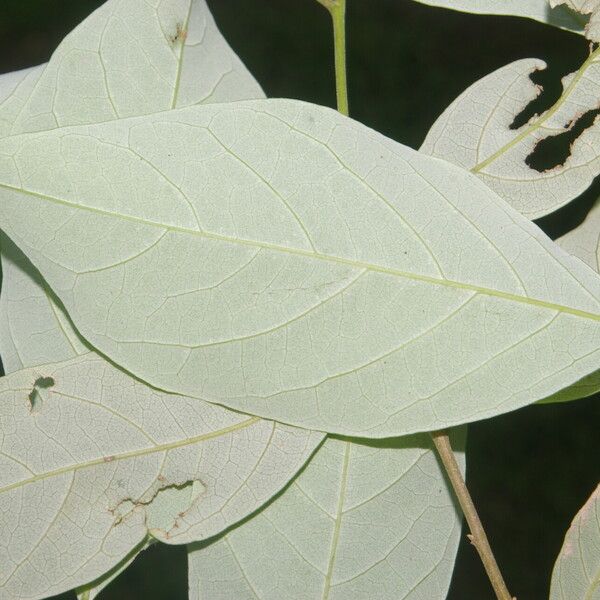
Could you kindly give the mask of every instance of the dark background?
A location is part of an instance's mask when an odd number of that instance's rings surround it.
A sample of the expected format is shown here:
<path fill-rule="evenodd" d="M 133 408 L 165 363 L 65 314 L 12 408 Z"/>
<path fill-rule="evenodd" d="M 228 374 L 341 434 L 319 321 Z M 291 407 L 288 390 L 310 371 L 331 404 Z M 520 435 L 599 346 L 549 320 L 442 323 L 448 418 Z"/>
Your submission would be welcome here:
<path fill-rule="evenodd" d="M 406 0 L 348 0 L 348 46 L 350 110 L 353 117 L 397 140 L 417 149 L 435 118 L 466 87 L 489 72 L 518 58 L 542 57 L 550 66 L 541 79 L 548 85 L 540 105 L 549 106 L 559 93 L 558 78 L 579 66 L 589 52 L 584 38 L 531 21 L 517 18 L 476 16 L 428 7 Z M 600 479 L 600 404 L 597 397 L 562 405 L 534 406 L 470 426 L 468 448 L 468 483 L 511 591 L 520 600 L 540 600 L 547 598 L 552 567 L 571 519 L 593 490 Z M 208 0 L 214 15 L 224 35 L 271 97 L 292 97 L 335 107 L 330 24 L 326 11 L 313 0 Z M 99 0 L 0 0 L 0 74 L 44 62 L 65 35 L 103 1 Z M 177 600 L 187 598 L 185 548 L 156 546 L 137 559 L 134 565 L 101 595 L 104 600 Z M 448 600 L 490 600 L 494 597 L 474 550 L 463 538 Z M 554 238 L 581 220 L 600 191 L 597 183 L 572 205 L 538 223 Z"/>

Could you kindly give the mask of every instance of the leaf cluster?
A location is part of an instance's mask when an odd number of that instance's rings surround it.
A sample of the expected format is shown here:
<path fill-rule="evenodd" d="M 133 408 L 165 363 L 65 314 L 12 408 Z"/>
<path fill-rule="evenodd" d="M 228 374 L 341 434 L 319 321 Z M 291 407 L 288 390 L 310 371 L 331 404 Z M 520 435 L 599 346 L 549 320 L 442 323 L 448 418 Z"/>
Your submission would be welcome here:
<path fill-rule="evenodd" d="M 564 79 L 562 93 L 554 105 L 519 124 L 516 119 L 541 91 L 531 78 L 546 65 L 535 59 L 515 61 L 473 83 L 441 114 L 417 152 L 332 109 L 296 100 L 265 98 L 262 89 L 219 32 L 204 0 L 109 0 L 66 37 L 47 64 L 0 77 L 0 217 L 3 281 L 0 299 L 0 352 L 8 375 L 0 380 L 0 586 L 2 598 L 35 600 L 75 588 L 82 599 L 93 599 L 151 543 L 187 544 L 190 598 L 280 599 L 445 598 L 459 542 L 461 516 L 428 432 L 448 428 L 462 473 L 466 424 L 532 404 L 576 400 L 600 391 L 600 214 L 595 206 L 582 225 L 554 243 L 530 220 L 556 212 L 590 186 L 600 167 L 598 112 L 600 52 L 594 45 L 580 68 Z M 597 492 L 573 521 L 553 574 L 550 598 L 592 597 L 598 590 Z M 579 33 L 596 42 L 596 3 L 482 0 L 477 11 L 528 17 Z M 546 145 L 568 138 L 568 152 L 551 166 L 538 162 Z M 430 1 L 426 4 L 470 11 L 462 0 Z M 341 1 L 323 3 L 333 13 L 345 4 Z"/>

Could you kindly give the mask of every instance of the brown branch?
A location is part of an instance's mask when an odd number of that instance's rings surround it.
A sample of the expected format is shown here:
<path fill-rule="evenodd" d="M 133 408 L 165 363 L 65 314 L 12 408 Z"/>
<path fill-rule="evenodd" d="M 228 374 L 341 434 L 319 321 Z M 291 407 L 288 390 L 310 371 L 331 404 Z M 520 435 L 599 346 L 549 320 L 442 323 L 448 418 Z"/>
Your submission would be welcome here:
<path fill-rule="evenodd" d="M 448 435 L 446 431 L 438 431 L 430 433 L 443 465 L 453 488 L 471 532 L 468 537 L 479 555 L 498 600 L 517 600 L 510 595 L 492 551 L 484 529 L 453 452 Z"/>

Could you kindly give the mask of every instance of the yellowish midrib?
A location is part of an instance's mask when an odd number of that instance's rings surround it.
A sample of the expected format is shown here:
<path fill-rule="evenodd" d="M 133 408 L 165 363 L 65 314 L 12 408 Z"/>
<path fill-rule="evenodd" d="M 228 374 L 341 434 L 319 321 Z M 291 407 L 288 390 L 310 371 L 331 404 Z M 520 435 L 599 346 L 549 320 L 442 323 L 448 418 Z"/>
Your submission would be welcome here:
<path fill-rule="evenodd" d="M 367 262 L 359 261 L 337 256 L 253 240 L 241 239 L 205 231 L 201 231 L 179 226 L 164 224 L 131 215 L 126 215 L 84 205 L 3 183 L 0 183 L 0 188 L 20 193 L 73 209 L 82 210 L 108 217 L 115 218 L 176 233 L 182 233 L 208 239 L 295 255 L 331 263 L 346 265 L 351 267 L 445 287 L 474 292 L 480 294 L 572 315 L 586 319 L 600 322 L 600 314 L 542 300 L 454 280 L 440 278 L 408 272 Z"/>
<path fill-rule="evenodd" d="M 27 479 L 17 481 L 7 486 L 0 488 L 0 494 L 44 479 L 47 479 L 75 471 L 121 460 L 150 455 L 154 453 L 164 452 L 216 438 L 245 428 L 252 425 L 261 419 L 257 417 L 253 417 L 241 422 L 218 430 L 192 437 L 172 442 L 139 449 L 109 456 L 104 456 L 74 465 L 70 465 L 36 475 Z"/>
<path fill-rule="evenodd" d="M 589 66 L 600 56 L 600 47 L 591 53 L 578 70 L 569 84 L 555 104 L 543 114 L 540 118 L 535 121 L 514 138 L 484 160 L 472 167 L 470 172 L 477 173 L 501 156 L 543 125 L 549 118 L 553 116 L 566 101 L 584 75 Z"/>
<path fill-rule="evenodd" d="M 351 442 L 345 442 L 345 446 L 340 483 L 340 488 L 336 512 L 336 516 L 329 557 L 328 568 L 325 577 L 324 585 L 323 589 L 322 600 L 327 600 L 329 596 L 339 541 L 344 510 L 344 505 L 347 486 L 348 473 L 350 458 Z"/>
<path fill-rule="evenodd" d="M 171 101 L 171 109 L 175 109 L 178 101 L 183 68 L 183 63 L 186 46 L 186 38 L 194 2 L 190 0 L 187 14 L 183 25 L 181 29 L 181 33 L 183 37 L 180 41 L 180 50 L 178 58 L 173 93 Z"/>

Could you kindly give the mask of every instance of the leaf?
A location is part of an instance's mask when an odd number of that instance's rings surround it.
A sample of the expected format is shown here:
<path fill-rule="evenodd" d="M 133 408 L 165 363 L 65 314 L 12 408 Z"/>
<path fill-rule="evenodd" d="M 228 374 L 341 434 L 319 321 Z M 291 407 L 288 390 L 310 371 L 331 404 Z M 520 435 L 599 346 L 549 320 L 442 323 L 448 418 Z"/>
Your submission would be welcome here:
<path fill-rule="evenodd" d="M 60 125 L 97 122 L 126 115 L 136 115 L 191 104 L 263 97 L 262 90 L 220 34 L 204 0 L 169 0 L 148 2 L 140 0 L 109 0 L 69 35 L 58 48 L 48 65 L 0 76 L 0 137 L 41 129 L 53 129 Z M 75 333 L 52 298 L 39 274 L 15 248 L 4 241 L 2 257 L 3 283 L 0 301 L 0 350 L 6 371 L 72 358 L 82 350 Z M 179 30 L 178 40 L 173 36 Z"/>
<path fill-rule="evenodd" d="M 37 271 L 18 248 L 5 235 L 0 236 L 2 255 L 2 288 L 0 296 L 0 352 L 5 373 L 9 373 L 25 368 L 69 359 L 87 351 L 60 308 L 51 298 L 51 292 Z M 12 126 L 46 67 L 42 66 L 0 76 L 0 138 L 8 135 Z"/>
<path fill-rule="evenodd" d="M 190 546 L 189 552 L 190 600 L 211 599 L 261 600 L 298 599 L 344 600 L 373 598 L 377 600 L 415 598 L 442 600 L 446 597 L 459 540 L 461 520 L 428 436 L 420 435 L 392 440 L 369 442 L 328 439 L 297 479 L 266 508 L 213 543 Z M 458 457 L 464 469 L 464 430 L 457 434 L 460 440 Z"/>
<path fill-rule="evenodd" d="M 35 67 L 11 73 L 0 75 L 0 137 L 4 137 L 10 134 L 14 123 L 23 109 L 23 108 L 42 75 L 46 65 L 41 65 Z"/>
<path fill-rule="evenodd" d="M 586 16 L 588 21 L 585 28 L 585 34 L 587 38 L 594 42 L 600 42 L 600 4 L 599 0 L 548 0 L 551 7 L 566 7 L 572 10 L 576 14 L 580 14 Z"/>
<path fill-rule="evenodd" d="M 545 62 L 533 59 L 523 59 L 507 65 L 474 83 L 449 106 L 430 129 L 421 151 L 448 160 L 473 172 L 522 214 L 532 219 L 551 213 L 586 190 L 600 170 L 598 110 L 598 89 L 600 85 L 600 49 L 596 49 L 578 70 L 563 79 L 563 94 L 551 108 L 520 127 L 513 129 L 512 124 L 525 107 L 540 94 L 541 89 L 530 78 L 531 74 L 545 67 Z M 544 154 L 552 149 L 552 161 L 545 161 Z"/>
<path fill-rule="evenodd" d="M 22 253 L 6 236 L 1 235 L 3 284 L 0 296 L 0 344 L 3 366 L 7 373 L 51 362 L 60 362 L 90 351 L 73 328 L 61 308 L 52 298 L 52 294 L 39 274 Z"/>
<path fill-rule="evenodd" d="M 86 339 L 129 371 L 160 388 L 184 393 L 250 413 L 324 431 L 372 437 L 385 437 L 448 426 L 508 411 L 552 394 L 598 369 L 599 348 L 598 275 L 557 248 L 538 228 L 512 210 L 475 177 L 447 163 L 412 151 L 328 109 L 286 99 L 188 108 L 136 119 L 9 138 L 0 143 L 0 224 L 41 271 Z"/>
<path fill-rule="evenodd" d="M 575 32 L 582 33 L 587 20 L 566 6 L 550 7 L 547 0 L 419 0 L 415 0 L 421 3 L 436 7 L 445 8 L 471 13 L 525 17 Z"/>
<path fill-rule="evenodd" d="M 95 355 L 90 353 L 67 362 L 20 371 L 0 380 L 0 532 L 0 589 L 3 597 L 23 599 L 42 598 L 84 584 L 107 572 L 147 538 L 148 534 L 165 543 L 181 544 L 213 536 L 258 508 L 291 479 L 322 440 L 321 435 L 235 413 L 182 396 L 170 396 L 141 384 Z"/>
<path fill-rule="evenodd" d="M 599 392 L 600 390 L 600 371 L 595 371 L 574 384 L 538 402 L 541 404 L 561 402 L 572 401 L 589 397 Z"/>
<path fill-rule="evenodd" d="M 600 202 L 597 202 L 583 222 L 576 228 L 557 240 L 557 242 L 564 250 L 586 262 L 590 266 L 598 272 L 599 268 L 598 256 L 600 256 Z M 596 371 L 575 384 L 563 390 L 540 402 L 545 403 L 571 401 L 591 396 L 600 391 L 600 371 Z"/>
<path fill-rule="evenodd" d="M 221 36 L 204 0 L 109 0 L 67 36 L 57 49 L 46 69 L 21 74 L 26 77 L 4 101 L 0 110 L 0 123 L 10 122 L 12 126 L 4 135 L 53 129 L 70 125 L 92 123 L 168 110 L 177 106 L 264 97 L 262 90 Z M 13 108 L 15 91 L 20 99 L 18 113 Z M 9 81 L 14 85 L 22 75 L 12 73 Z M 2 87 L 12 87 L 7 81 Z"/>
<path fill-rule="evenodd" d="M 550 594 L 550 600 L 570 600 L 575 599 L 596 600 L 600 599 L 600 484 L 575 517 L 568 531 L 553 570 Z"/>
<path fill-rule="evenodd" d="M 587 264 L 596 271 L 600 271 L 600 200 L 598 200 L 588 214 L 581 224 L 557 240 L 557 242 L 564 250 L 577 257 Z"/>

